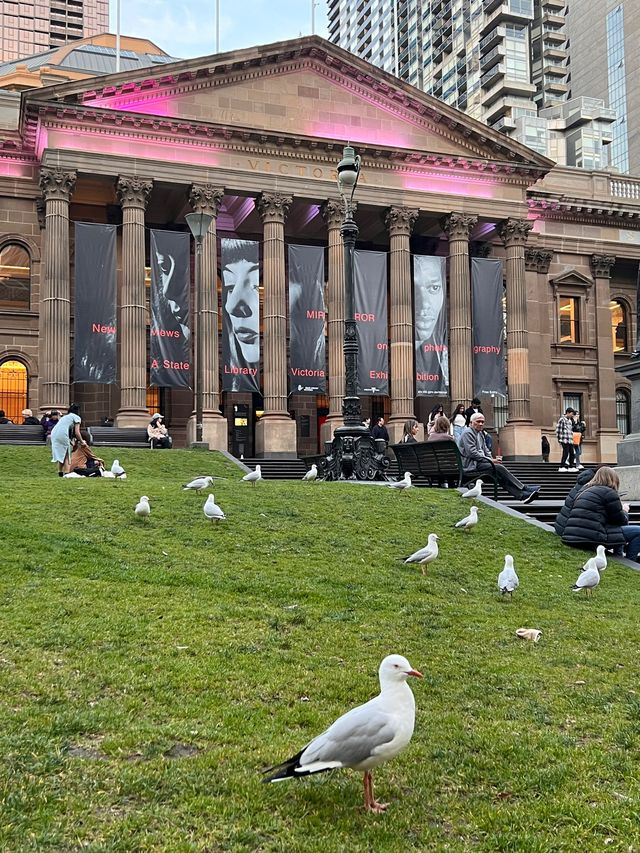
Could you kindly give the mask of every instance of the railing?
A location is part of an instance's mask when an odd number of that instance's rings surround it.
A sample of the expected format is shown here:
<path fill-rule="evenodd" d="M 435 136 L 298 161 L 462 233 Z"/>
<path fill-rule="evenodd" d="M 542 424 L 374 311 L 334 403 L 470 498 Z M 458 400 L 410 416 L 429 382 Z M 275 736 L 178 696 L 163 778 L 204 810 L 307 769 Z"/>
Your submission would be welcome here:
<path fill-rule="evenodd" d="M 610 192 L 612 196 L 618 198 L 640 200 L 640 180 L 626 179 L 610 178 Z"/>

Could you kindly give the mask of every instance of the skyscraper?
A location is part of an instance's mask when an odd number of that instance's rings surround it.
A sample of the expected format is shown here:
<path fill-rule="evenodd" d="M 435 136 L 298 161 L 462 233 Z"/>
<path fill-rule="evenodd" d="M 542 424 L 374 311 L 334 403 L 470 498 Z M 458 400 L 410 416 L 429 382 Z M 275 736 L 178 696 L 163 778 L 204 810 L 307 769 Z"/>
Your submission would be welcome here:
<path fill-rule="evenodd" d="M 0 61 L 11 60 L 50 49 L 74 40 L 108 31 L 109 25 L 108 0 L 25 0 L 3 0 L 0 4 Z"/>
<path fill-rule="evenodd" d="M 595 99 L 570 101 L 566 0 L 329 0 L 329 39 L 429 93 L 562 163 L 600 169 L 608 164 L 606 147 L 611 141 L 611 126 L 616 115 Z M 584 14 L 585 27 L 597 12 L 594 5 L 594 15 Z M 575 91 L 578 96 L 594 90 Z"/>

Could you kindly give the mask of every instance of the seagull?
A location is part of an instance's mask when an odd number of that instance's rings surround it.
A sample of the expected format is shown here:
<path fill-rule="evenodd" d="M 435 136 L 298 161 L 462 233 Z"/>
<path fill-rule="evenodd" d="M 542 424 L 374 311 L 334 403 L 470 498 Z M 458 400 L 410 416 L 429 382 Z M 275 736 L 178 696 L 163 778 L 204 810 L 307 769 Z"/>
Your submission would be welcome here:
<path fill-rule="evenodd" d="M 111 469 L 111 473 L 113 473 L 116 478 L 120 478 L 125 476 L 125 470 L 120 464 L 118 459 L 115 459 L 112 464 Z"/>
<path fill-rule="evenodd" d="M 194 479 L 185 485 L 183 486 L 183 490 L 191 490 L 200 491 L 210 486 L 213 482 L 213 477 L 209 476 L 202 476 Z"/>
<path fill-rule="evenodd" d="M 591 559 L 595 559 L 596 563 L 596 567 L 600 573 L 606 569 L 608 564 L 604 545 L 598 545 L 597 547 L 596 556 Z M 589 560 L 583 565 L 583 570 L 586 570 L 588 566 Z"/>
<path fill-rule="evenodd" d="M 498 587 L 503 595 L 509 593 L 511 598 L 513 593 L 519 586 L 519 579 L 514 567 L 513 556 L 508 553 L 505 557 L 504 567 L 498 576 Z"/>
<path fill-rule="evenodd" d="M 412 485 L 411 479 L 412 475 L 408 470 L 405 474 L 403 479 L 395 482 L 391 482 L 387 483 L 387 486 L 394 489 L 403 490 L 410 488 Z"/>
<path fill-rule="evenodd" d="M 255 486 L 256 482 L 262 479 L 261 469 L 260 465 L 256 465 L 255 470 L 244 475 L 242 479 L 244 481 L 251 482 Z"/>
<path fill-rule="evenodd" d="M 115 479 L 115 475 L 111 471 L 107 471 L 103 469 L 100 469 L 101 476 L 104 478 Z"/>
<path fill-rule="evenodd" d="M 578 592 L 584 589 L 586 595 L 592 595 L 594 589 L 600 582 L 600 573 L 597 567 L 597 557 L 588 559 L 586 567 L 579 576 L 575 584 L 573 585 L 572 590 Z"/>
<path fill-rule="evenodd" d="M 471 488 L 464 492 L 462 495 L 463 498 L 468 498 L 475 499 L 480 497 L 482 493 L 482 480 L 477 478 L 475 485 Z"/>
<path fill-rule="evenodd" d="M 136 506 L 134 511 L 136 516 L 144 520 L 148 519 L 151 511 L 149 503 L 149 498 L 146 496 L 141 496 L 139 503 Z"/>
<path fill-rule="evenodd" d="M 314 481 L 317 479 L 318 473 L 316 464 L 312 464 L 310 470 L 306 472 L 302 478 L 303 481 Z"/>
<path fill-rule="evenodd" d="M 473 527 L 478 524 L 478 507 L 472 506 L 470 510 L 470 514 L 456 523 L 454 526 L 456 528 L 463 529 L 468 532 Z"/>
<path fill-rule="evenodd" d="M 213 494 L 209 494 L 208 498 L 204 505 L 203 509 L 205 517 L 213 522 L 214 521 L 226 520 L 226 516 L 220 507 L 215 503 Z"/>
<path fill-rule="evenodd" d="M 438 543 L 439 538 L 437 534 L 431 533 L 428 537 L 427 545 L 412 554 L 404 560 L 404 564 L 411 563 L 418 563 L 423 565 L 422 574 L 426 573 L 424 566 L 434 561 L 438 556 Z"/>
<path fill-rule="evenodd" d="M 413 668 L 405 657 L 393 654 L 385 657 L 379 668 L 380 694 L 368 702 L 351 710 L 339 718 L 326 730 L 288 760 L 263 772 L 271 774 L 263 781 L 274 782 L 345 767 L 364 772 L 364 810 L 375 813 L 385 812 L 388 804 L 379 803 L 374 799 L 372 770 L 380 764 L 398 755 L 409 743 L 413 734 L 415 718 L 415 699 L 406 681 L 409 676 L 422 678 L 422 674 Z"/>

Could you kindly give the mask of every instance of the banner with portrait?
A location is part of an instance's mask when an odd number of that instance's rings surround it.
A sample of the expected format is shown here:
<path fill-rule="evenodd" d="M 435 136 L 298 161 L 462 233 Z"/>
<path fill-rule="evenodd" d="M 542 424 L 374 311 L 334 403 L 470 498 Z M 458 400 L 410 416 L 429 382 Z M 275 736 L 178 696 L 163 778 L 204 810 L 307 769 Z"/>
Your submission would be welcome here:
<path fill-rule="evenodd" d="M 117 381 L 117 307 L 116 284 L 116 226 L 75 222 L 75 298 L 74 321 L 74 382 L 112 384 Z"/>
<path fill-rule="evenodd" d="M 224 238 L 221 241 L 222 304 L 223 329 L 222 334 L 222 387 L 224 391 L 239 392 L 260 392 L 260 295 L 259 242 Z"/>
<path fill-rule="evenodd" d="M 289 369 L 289 393 L 326 394 L 325 333 L 326 313 L 324 299 L 324 247 L 289 245 L 288 251 L 289 307 L 289 334 L 290 346 Z"/>
<path fill-rule="evenodd" d="M 150 334 L 150 384 L 163 387 L 191 388 L 191 371 L 190 280 L 190 237 L 188 233 L 157 230 L 150 230 L 151 283 L 150 302 L 151 311 Z"/>
<path fill-rule="evenodd" d="M 413 259 L 415 372 L 416 396 L 447 396 L 449 387 L 449 374 L 447 322 L 446 275 L 446 258 L 442 257 L 415 255 Z"/>
<path fill-rule="evenodd" d="M 381 252 L 354 250 L 354 314 L 359 345 L 358 364 L 358 392 L 362 395 L 389 395 L 387 293 L 387 253 Z"/>
<path fill-rule="evenodd" d="M 487 394 L 506 395 L 504 343 L 503 290 L 503 275 L 502 260 L 495 259 L 472 258 L 471 274 L 472 290 L 472 307 L 473 321 L 472 330 L 474 395 Z"/>

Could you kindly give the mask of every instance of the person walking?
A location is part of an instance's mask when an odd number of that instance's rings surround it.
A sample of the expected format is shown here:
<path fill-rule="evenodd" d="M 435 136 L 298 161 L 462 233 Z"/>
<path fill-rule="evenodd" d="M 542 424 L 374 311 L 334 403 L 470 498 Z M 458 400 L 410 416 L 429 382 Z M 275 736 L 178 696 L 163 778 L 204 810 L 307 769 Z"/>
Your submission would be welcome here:
<path fill-rule="evenodd" d="M 410 419 L 405 422 L 403 428 L 403 435 L 400 443 L 417 443 L 416 435 L 418 431 L 418 422 L 414 419 Z"/>
<path fill-rule="evenodd" d="M 60 477 L 70 472 L 71 446 L 70 435 L 74 435 L 80 445 L 85 447 L 86 443 L 81 434 L 80 429 L 81 419 L 78 406 L 74 404 L 69 407 L 68 413 L 61 417 L 52 430 L 51 437 L 52 462 L 58 463 Z"/>
<path fill-rule="evenodd" d="M 454 439 L 459 442 L 462 433 L 467 425 L 467 422 L 465 412 L 465 407 L 463 403 L 460 403 L 452 413 L 450 420 Z"/>
<path fill-rule="evenodd" d="M 542 461 L 545 463 L 549 463 L 550 449 L 550 445 L 548 440 L 546 436 L 542 434 L 541 443 L 541 447 Z"/>
<path fill-rule="evenodd" d="M 574 413 L 573 408 L 567 407 L 564 414 L 558 420 L 556 427 L 556 437 L 562 449 L 562 456 L 558 472 L 573 472 L 577 471 L 574 462 L 573 423 L 572 417 Z"/>

